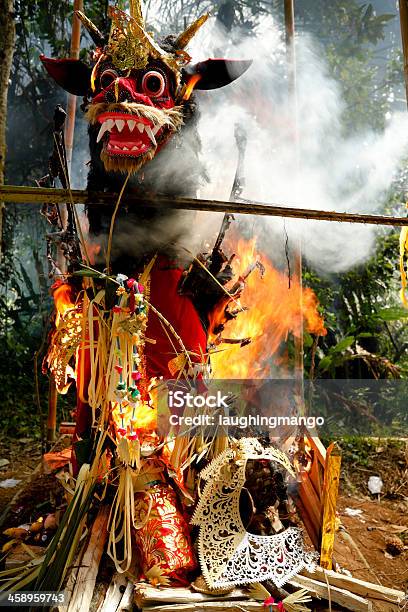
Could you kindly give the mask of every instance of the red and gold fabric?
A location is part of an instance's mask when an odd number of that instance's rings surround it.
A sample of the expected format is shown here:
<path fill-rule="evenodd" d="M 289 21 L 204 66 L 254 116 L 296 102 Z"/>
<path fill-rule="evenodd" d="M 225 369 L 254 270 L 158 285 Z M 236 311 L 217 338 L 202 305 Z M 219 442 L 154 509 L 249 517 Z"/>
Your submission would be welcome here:
<path fill-rule="evenodd" d="M 187 574 L 198 567 L 196 561 L 190 538 L 188 525 L 179 507 L 176 493 L 169 484 L 162 482 L 156 482 L 142 491 L 135 494 L 135 522 L 144 525 L 139 529 L 135 529 L 135 539 L 140 559 L 140 568 L 144 576 L 153 568 L 158 568 L 160 575 L 182 584 L 188 584 Z"/>

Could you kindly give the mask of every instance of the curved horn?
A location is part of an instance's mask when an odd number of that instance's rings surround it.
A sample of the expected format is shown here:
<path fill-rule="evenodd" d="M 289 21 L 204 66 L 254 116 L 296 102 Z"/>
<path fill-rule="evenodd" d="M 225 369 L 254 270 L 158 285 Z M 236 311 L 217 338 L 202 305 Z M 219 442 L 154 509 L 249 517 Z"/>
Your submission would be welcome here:
<path fill-rule="evenodd" d="M 140 0 L 130 0 L 130 13 L 131 17 L 135 19 L 139 26 L 141 26 L 143 30 L 144 28 L 144 20 Z"/>
<path fill-rule="evenodd" d="M 180 50 L 184 49 L 202 26 L 208 19 L 211 13 L 204 14 L 189 26 L 188 26 L 186 30 L 178 36 L 174 44 L 175 48 Z"/>
<path fill-rule="evenodd" d="M 93 23 L 82 11 L 76 10 L 75 13 L 78 18 L 86 29 L 90 35 L 93 41 L 97 47 L 104 47 L 107 41 L 103 35 L 97 27 Z"/>

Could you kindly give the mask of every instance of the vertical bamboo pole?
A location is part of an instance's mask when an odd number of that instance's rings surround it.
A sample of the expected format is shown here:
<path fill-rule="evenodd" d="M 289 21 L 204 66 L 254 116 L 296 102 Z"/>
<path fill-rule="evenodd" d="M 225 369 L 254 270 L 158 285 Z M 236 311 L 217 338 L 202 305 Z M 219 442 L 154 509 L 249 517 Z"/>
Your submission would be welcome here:
<path fill-rule="evenodd" d="M 75 125 L 76 103 L 77 97 L 72 94 L 68 94 L 67 113 L 67 119 L 65 133 L 65 139 L 67 158 L 68 171 L 70 171 L 71 167 Z M 74 0 L 74 12 L 72 26 L 71 46 L 70 51 L 70 57 L 78 60 L 80 51 L 80 43 L 81 23 L 75 13 L 76 10 L 83 11 L 83 0 Z"/>
<path fill-rule="evenodd" d="M 284 0 L 285 39 L 288 75 L 288 89 L 293 121 L 293 137 L 294 147 L 295 167 L 299 168 L 299 144 L 298 125 L 297 121 L 298 117 L 296 85 L 296 64 L 295 41 L 295 25 L 294 0 Z M 302 399 L 303 395 L 303 335 L 301 332 L 299 337 L 295 337 L 295 376 L 299 384 L 299 394 Z M 299 279 L 300 287 L 300 300 L 302 301 L 302 264 L 301 241 L 299 239 L 296 251 L 294 265 L 295 276 Z M 300 311 L 302 312 L 302 302 Z"/>
<path fill-rule="evenodd" d="M 47 425 L 47 446 L 51 445 L 56 439 L 56 431 L 57 409 L 57 398 L 58 396 L 54 377 L 51 375 L 49 382 L 48 408 Z"/>
<path fill-rule="evenodd" d="M 293 121 L 293 126 L 294 162 L 297 170 L 299 166 L 299 139 L 297 119 L 298 117 L 297 106 L 296 83 L 296 63 L 295 40 L 295 5 L 294 0 L 284 0 L 285 30 L 286 56 L 288 75 L 288 89 Z M 303 400 L 303 335 L 301 331 L 299 338 L 295 337 L 295 377 L 298 382 L 299 390 L 299 397 Z M 294 267 L 295 276 L 299 279 L 300 289 L 300 311 L 302 314 L 302 249 L 301 240 L 298 240 L 295 256 Z M 301 322 L 303 326 L 303 317 Z"/>
<path fill-rule="evenodd" d="M 405 82 L 406 94 L 407 106 L 408 104 L 408 0 L 399 0 L 400 25 L 401 31 L 402 44 L 403 56 L 404 76 Z"/>
<path fill-rule="evenodd" d="M 286 39 L 286 47 L 288 58 L 288 64 L 289 68 L 292 68 L 291 73 L 292 80 L 291 85 L 295 85 L 294 78 L 295 59 L 294 40 L 295 30 L 294 7 L 294 0 L 284 0 L 285 33 Z"/>
<path fill-rule="evenodd" d="M 67 119 L 65 129 L 65 140 L 67 160 L 68 178 L 70 174 L 72 158 L 75 125 L 76 103 L 76 96 L 69 93 L 67 104 Z M 57 413 L 57 403 L 58 395 L 54 379 L 51 375 L 49 386 L 47 429 L 47 444 L 49 445 L 55 441 L 56 437 Z M 74 0 L 73 11 L 74 9 L 72 28 L 70 55 L 71 58 L 78 59 L 80 50 L 80 39 L 81 23 L 74 12 L 77 10 L 83 10 L 83 0 Z M 58 252 L 58 261 L 61 271 L 65 272 L 65 260 L 61 251 Z M 67 212 L 65 207 L 60 207 L 63 228 L 64 230 L 67 222 Z"/>

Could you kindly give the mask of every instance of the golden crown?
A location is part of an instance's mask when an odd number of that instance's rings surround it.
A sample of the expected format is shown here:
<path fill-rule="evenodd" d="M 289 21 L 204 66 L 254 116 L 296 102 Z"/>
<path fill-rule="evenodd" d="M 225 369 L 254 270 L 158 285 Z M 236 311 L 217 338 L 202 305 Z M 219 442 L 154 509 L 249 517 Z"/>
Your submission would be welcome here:
<path fill-rule="evenodd" d="M 209 14 L 205 14 L 200 17 L 178 36 L 172 44 L 174 51 L 170 52 L 163 49 L 156 43 L 151 34 L 147 31 L 143 16 L 140 0 L 130 0 L 130 15 L 114 6 L 109 6 L 109 16 L 111 20 L 111 29 L 108 42 L 104 49 L 104 54 L 109 55 L 117 68 L 121 70 L 141 69 L 145 67 L 150 59 L 161 59 L 172 71 L 178 80 L 181 67 L 192 58 L 185 52 L 185 48 L 199 29 L 208 19 Z M 82 12 L 76 11 L 77 15 L 90 34 L 97 46 L 102 46 L 103 36 L 92 22 Z"/>

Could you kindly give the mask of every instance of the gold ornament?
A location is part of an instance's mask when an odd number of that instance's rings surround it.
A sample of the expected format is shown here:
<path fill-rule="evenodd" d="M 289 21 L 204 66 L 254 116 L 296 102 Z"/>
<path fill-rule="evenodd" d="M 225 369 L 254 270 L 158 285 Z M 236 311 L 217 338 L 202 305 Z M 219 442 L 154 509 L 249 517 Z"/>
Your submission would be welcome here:
<path fill-rule="evenodd" d="M 145 30 L 143 25 L 137 19 L 114 7 L 109 7 L 109 15 L 112 21 L 112 26 L 106 53 L 110 55 L 115 66 L 120 70 L 133 69 L 142 69 L 147 65 L 149 58 L 162 60 L 177 76 L 180 70 L 180 58 L 164 51 L 153 39 L 149 33 Z"/>
<path fill-rule="evenodd" d="M 174 74 L 177 85 L 179 85 L 182 67 L 191 61 L 191 57 L 184 50 L 201 26 L 207 21 L 209 14 L 205 14 L 200 17 L 175 39 L 174 52 L 168 52 L 161 48 L 159 44 L 155 42 L 151 34 L 147 31 L 143 16 L 140 0 L 130 0 L 130 15 L 116 7 L 110 6 L 108 10 L 108 14 L 112 21 L 108 44 L 104 45 L 104 37 L 96 27 L 82 12 L 78 11 L 76 13 L 98 47 L 103 48 L 103 57 L 110 56 L 114 65 L 118 70 L 125 71 L 135 69 L 142 69 L 146 67 L 150 59 L 161 60 Z"/>
<path fill-rule="evenodd" d="M 138 23 L 138 25 L 144 29 L 144 22 L 141 4 L 140 0 L 130 0 L 130 14 L 133 19 Z"/>

